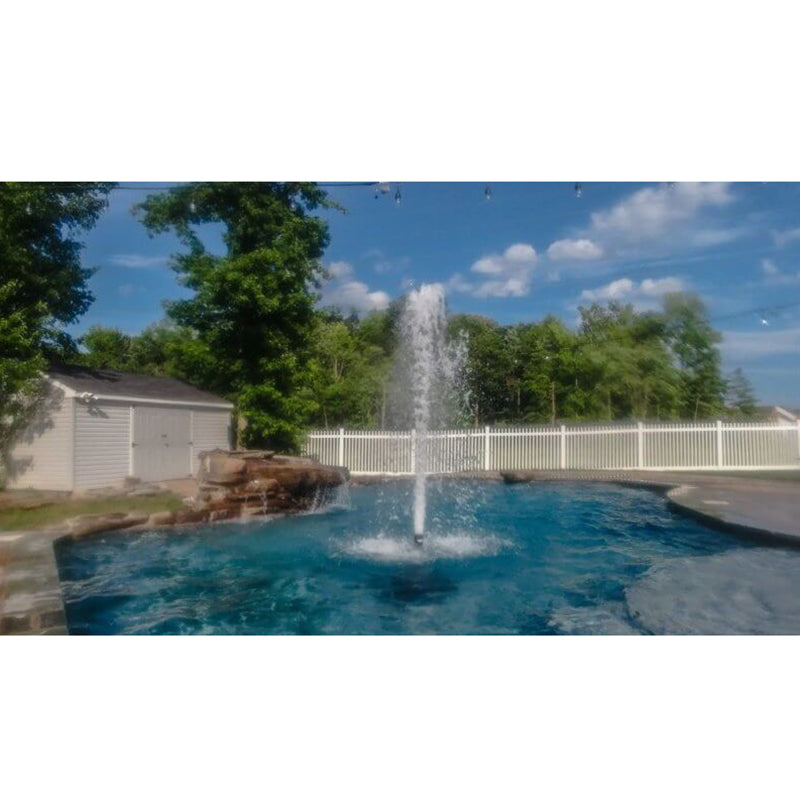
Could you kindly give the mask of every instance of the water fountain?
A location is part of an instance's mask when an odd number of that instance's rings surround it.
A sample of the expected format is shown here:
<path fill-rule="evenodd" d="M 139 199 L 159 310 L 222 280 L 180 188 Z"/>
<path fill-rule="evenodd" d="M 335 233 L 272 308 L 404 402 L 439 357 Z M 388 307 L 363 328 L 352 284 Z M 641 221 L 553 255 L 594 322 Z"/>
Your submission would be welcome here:
<path fill-rule="evenodd" d="M 426 505 L 426 482 L 429 464 L 429 442 L 428 435 L 436 402 L 442 400 L 436 395 L 447 389 L 447 383 L 452 382 L 459 369 L 460 355 L 446 345 L 446 319 L 444 290 L 440 284 L 424 284 L 408 294 L 401 321 L 401 331 L 409 363 L 413 432 L 412 438 L 414 481 L 413 519 L 414 541 L 422 545 L 425 529 Z"/>

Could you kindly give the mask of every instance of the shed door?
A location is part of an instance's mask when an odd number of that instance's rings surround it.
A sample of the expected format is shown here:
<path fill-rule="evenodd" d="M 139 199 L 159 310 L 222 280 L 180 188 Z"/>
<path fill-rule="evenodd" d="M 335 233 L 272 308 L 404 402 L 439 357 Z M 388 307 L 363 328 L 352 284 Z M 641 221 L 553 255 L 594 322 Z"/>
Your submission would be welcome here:
<path fill-rule="evenodd" d="M 191 474 L 191 423 L 190 412 L 186 410 L 138 406 L 134 410 L 132 445 L 133 443 L 133 476 L 145 481 L 154 481 L 185 477 Z"/>

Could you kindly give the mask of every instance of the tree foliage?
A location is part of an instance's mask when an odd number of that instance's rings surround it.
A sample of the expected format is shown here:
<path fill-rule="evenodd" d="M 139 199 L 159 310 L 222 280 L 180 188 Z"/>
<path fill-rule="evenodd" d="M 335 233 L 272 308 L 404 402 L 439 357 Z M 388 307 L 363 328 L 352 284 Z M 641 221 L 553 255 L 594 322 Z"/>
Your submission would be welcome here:
<path fill-rule="evenodd" d="M 329 240 L 326 222 L 308 212 L 328 204 L 325 193 L 312 183 L 192 183 L 149 197 L 137 210 L 150 233 L 175 232 L 186 249 L 173 257 L 173 266 L 185 286 L 193 290 L 193 297 L 168 304 L 168 316 L 180 329 L 188 332 L 179 361 L 199 384 L 234 401 L 239 415 L 245 419 L 244 444 L 294 448 L 312 407 L 303 388 L 309 381 L 308 362 L 315 318 L 313 289 L 324 274 L 319 260 Z M 208 250 L 198 232 L 199 225 L 221 225 L 226 252 L 220 256 Z"/>
<path fill-rule="evenodd" d="M 738 366 L 731 374 L 727 381 L 726 388 L 726 405 L 736 414 L 745 417 L 752 417 L 757 412 L 757 400 L 753 385 Z"/>
<path fill-rule="evenodd" d="M 93 226 L 105 206 L 112 183 L 10 183 L 0 183 L 0 462 L 16 432 L 25 426 L 41 398 L 41 375 L 49 360 L 71 358 L 75 353 L 75 343 L 62 327 L 77 320 L 93 300 L 88 284 L 92 271 L 81 264 L 79 235 Z"/>
<path fill-rule="evenodd" d="M 726 412 L 722 388 L 727 387 L 729 412 L 744 417 L 755 413 L 755 399 L 750 383 L 739 370 L 726 383 L 719 371 L 718 337 L 691 296 L 668 297 L 663 312 L 637 312 L 627 304 L 594 305 L 579 309 L 580 323 L 574 331 L 552 314 L 537 322 L 503 326 L 483 316 L 456 314 L 448 318 L 448 337 L 466 341 L 467 357 L 461 392 L 464 407 L 451 409 L 450 424 L 539 424 L 565 421 L 670 420 L 713 417 Z M 408 416 L 398 399 L 407 394 L 399 342 L 399 321 L 403 303 L 402 297 L 385 310 L 362 317 L 321 310 L 314 315 L 304 373 L 295 387 L 306 425 L 328 427 L 404 427 Z M 186 355 L 204 348 L 190 329 L 163 324 L 146 330 L 138 337 L 127 338 L 118 332 L 92 330 L 84 339 L 87 362 L 161 374 L 174 374 L 202 385 L 217 361 L 191 360 Z M 110 353 L 116 346 L 120 358 Z"/>

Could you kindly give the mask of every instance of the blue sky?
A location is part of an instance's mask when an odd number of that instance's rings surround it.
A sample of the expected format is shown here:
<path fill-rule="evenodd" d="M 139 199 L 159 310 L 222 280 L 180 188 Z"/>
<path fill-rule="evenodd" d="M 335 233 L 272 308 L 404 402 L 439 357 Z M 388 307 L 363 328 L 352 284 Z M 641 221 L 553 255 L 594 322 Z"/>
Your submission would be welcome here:
<path fill-rule="evenodd" d="M 617 298 L 643 308 L 657 308 L 663 293 L 677 289 L 695 290 L 706 302 L 716 326 L 725 333 L 722 348 L 726 370 L 741 366 L 754 382 L 761 401 L 800 407 L 800 184 L 584 183 L 579 197 L 570 183 L 491 183 L 491 199 L 485 199 L 485 183 L 413 183 L 400 185 L 401 203 L 394 202 L 397 184 L 376 200 L 372 187 L 335 187 L 329 192 L 348 212 L 327 212 L 332 240 L 324 258 L 333 276 L 323 290 L 322 302 L 362 312 L 381 307 L 412 284 L 439 282 L 445 286 L 451 311 L 485 314 L 503 323 L 534 320 L 553 312 L 574 325 L 578 305 Z M 97 300 L 73 331 L 78 334 L 97 323 L 134 333 L 163 317 L 162 301 L 187 295 L 169 267 L 169 256 L 180 247 L 172 235 L 150 238 L 130 212 L 131 205 L 147 196 L 145 190 L 114 191 L 109 210 L 86 239 L 84 263 L 98 269 L 90 283 Z M 207 231 L 208 246 L 219 247 L 218 230 Z"/>

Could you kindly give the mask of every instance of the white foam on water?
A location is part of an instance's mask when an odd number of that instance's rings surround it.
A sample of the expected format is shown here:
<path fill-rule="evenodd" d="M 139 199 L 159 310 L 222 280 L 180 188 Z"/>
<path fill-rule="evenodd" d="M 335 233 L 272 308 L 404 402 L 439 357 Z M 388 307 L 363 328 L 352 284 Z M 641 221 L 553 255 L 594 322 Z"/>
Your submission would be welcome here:
<path fill-rule="evenodd" d="M 563 634 L 585 635 L 597 634 L 606 635 L 638 635 L 642 632 L 632 625 L 627 616 L 625 605 L 621 602 L 615 603 L 611 602 L 597 606 L 577 607 L 564 607 L 552 613 L 549 624 Z"/>
<path fill-rule="evenodd" d="M 509 546 L 507 542 L 494 535 L 484 534 L 458 533 L 460 534 L 428 534 L 421 546 L 405 536 L 384 534 L 354 539 L 338 544 L 338 550 L 353 557 L 376 561 L 404 563 L 422 563 L 442 559 L 463 559 L 496 555 L 502 548 Z"/>
<path fill-rule="evenodd" d="M 800 634 L 800 552 L 760 548 L 736 550 L 717 555 L 671 559 L 650 569 L 643 577 L 626 591 L 626 600 L 630 616 L 646 630 L 655 634 Z"/>

